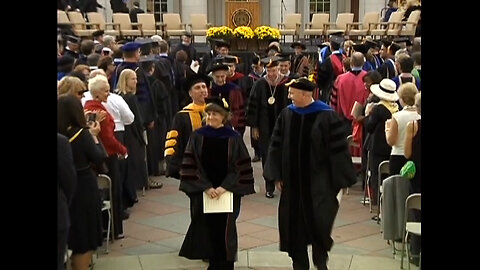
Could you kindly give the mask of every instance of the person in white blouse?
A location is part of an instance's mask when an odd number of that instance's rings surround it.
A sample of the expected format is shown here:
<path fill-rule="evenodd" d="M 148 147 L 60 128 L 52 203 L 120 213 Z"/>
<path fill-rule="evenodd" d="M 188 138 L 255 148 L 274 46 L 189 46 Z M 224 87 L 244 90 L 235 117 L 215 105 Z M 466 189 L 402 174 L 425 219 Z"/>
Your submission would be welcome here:
<path fill-rule="evenodd" d="M 402 167 L 406 162 L 407 160 L 404 154 L 406 127 L 407 123 L 413 120 L 416 120 L 421 118 L 416 109 L 415 105 L 415 95 L 419 92 L 415 84 L 411 83 L 405 83 L 399 86 L 398 92 L 400 104 L 403 109 L 393 114 L 391 119 L 388 119 L 385 123 L 385 134 L 387 142 L 392 148 L 389 161 L 390 175 L 399 174 Z"/>

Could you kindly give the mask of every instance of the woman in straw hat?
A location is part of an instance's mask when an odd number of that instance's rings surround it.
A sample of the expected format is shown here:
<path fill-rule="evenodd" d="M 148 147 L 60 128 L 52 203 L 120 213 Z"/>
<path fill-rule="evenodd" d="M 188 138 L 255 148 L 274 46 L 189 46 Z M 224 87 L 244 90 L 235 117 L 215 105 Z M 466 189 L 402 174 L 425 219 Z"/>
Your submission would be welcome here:
<path fill-rule="evenodd" d="M 385 121 L 391 118 L 393 114 L 398 111 L 398 106 L 396 102 L 399 98 L 396 89 L 396 84 L 390 79 L 383 79 L 380 83 L 371 85 L 370 91 L 381 100 L 377 103 L 368 103 L 365 110 L 365 127 L 371 138 L 371 150 L 369 153 L 369 169 L 371 172 L 371 186 L 373 193 L 371 197 L 371 201 L 372 205 L 377 205 L 378 189 L 378 167 L 381 162 L 385 160 L 389 160 L 391 151 L 391 146 L 387 144 L 385 136 Z"/>

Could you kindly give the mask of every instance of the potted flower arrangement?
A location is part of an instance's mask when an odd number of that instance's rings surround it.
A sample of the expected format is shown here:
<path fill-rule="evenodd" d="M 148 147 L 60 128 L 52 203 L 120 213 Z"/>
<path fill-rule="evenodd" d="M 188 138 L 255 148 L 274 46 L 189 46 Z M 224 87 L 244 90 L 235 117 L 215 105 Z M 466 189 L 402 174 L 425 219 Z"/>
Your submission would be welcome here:
<path fill-rule="evenodd" d="M 210 27 L 207 31 L 207 35 L 206 33 L 207 38 L 229 39 L 232 37 L 233 37 L 233 30 L 229 27 L 225 26 L 222 26 L 218 27 Z"/>
<path fill-rule="evenodd" d="M 280 39 L 280 31 L 276 28 L 275 28 L 268 26 L 258 26 L 260 27 L 256 27 L 254 31 L 255 36 L 260 40 L 264 40 L 265 39 L 269 40 L 274 39 Z"/>
<path fill-rule="evenodd" d="M 280 39 L 280 31 L 276 28 L 275 28 L 268 26 L 260 26 L 255 28 L 254 33 L 258 40 L 259 44 L 259 49 L 262 50 L 266 49 L 268 45 L 269 44 L 267 43 L 273 39 Z"/>
<path fill-rule="evenodd" d="M 234 37 L 238 39 L 236 41 L 237 45 L 237 49 L 240 50 L 247 50 L 248 42 L 249 39 L 253 39 L 255 35 L 254 36 L 254 32 L 250 27 L 246 26 L 239 26 L 234 29 L 233 34 Z"/>

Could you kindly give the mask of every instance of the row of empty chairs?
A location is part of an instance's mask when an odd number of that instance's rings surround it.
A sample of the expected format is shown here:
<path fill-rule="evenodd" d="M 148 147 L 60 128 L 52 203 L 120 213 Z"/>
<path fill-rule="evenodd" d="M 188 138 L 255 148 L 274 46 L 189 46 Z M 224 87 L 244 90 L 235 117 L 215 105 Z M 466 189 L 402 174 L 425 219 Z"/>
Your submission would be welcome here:
<path fill-rule="evenodd" d="M 372 36 L 378 36 L 382 37 L 387 36 L 414 36 L 416 27 L 420 18 L 421 11 L 418 10 L 411 13 L 407 21 L 401 21 L 404 13 L 400 11 L 392 13 L 388 22 L 381 22 L 380 12 L 367 12 L 364 16 L 362 22 L 353 22 L 354 17 L 354 13 L 339 13 L 335 22 L 330 22 L 330 14 L 326 13 L 319 13 L 313 14 L 311 22 L 305 24 L 305 28 L 303 31 L 304 38 L 307 36 L 318 36 L 325 37 L 332 33 L 343 32 L 345 36 L 351 37 Z M 279 24 L 281 35 L 294 35 L 294 39 L 299 37 L 301 33 L 300 25 L 301 21 L 301 13 L 287 14 L 284 24 Z"/>
<path fill-rule="evenodd" d="M 138 23 L 132 23 L 128 14 L 124 13 L 114 13 L 112 17 L 113 23 L 106 22 L 102 13 L 96 12 L 87 13 L 88 22 L 86 22 L 81 13 L 73 11 L 68 12 L 68 17 L 65 11 L 58 10 L 58 23 L 72 24 L 74 30 L 78 36 L 86 37 L 90 36 L 95 31 L 99 29 L 104 30 L 106 34 L 117 36 L 144 36 L 159 35 L 167 37 L 172 36 L 180 36 L 188 31 L 194 36 L 205 36 L 208 28 L 212 26 L 207 20 L 206 14 L 190 14 L 191 24 L 182 23 L 180 14 L 176 13 L 163 13 L 163 22 L 156 22 L 153 14 L 149 13 L 137 14 Z M 311 22 L 305 24 L 303 32 L 303 36 L 317 36 L 324 37 L 336 32 L 342 32 L 347 36 L 351 37 L 374 36 L 409 36 L 413 37 L 420 17 L 420 11 L 418 10 L 411 13 L 407 21 L 401 21 L 404 13 L 401 11 L 393 12 L 388 22 L 381 22 L 381 18 L 379 12 L 368 12 L 365 14 L 362 22 L 353 22 L 354 17 L 354 13 L 339 13 L 335 22 L 330 22 L 330 14 L 326 13 L 314 13 Z M 281 36 L 291 35 L 298 40 L 301 34 L 301 24 L 302 18 L 300 13 L 286 14 L 285 23 L 278 23 Z"/>
<path fill-rule="evenodd" d="M 192 23 L 188 24 L 189 30 L 186 24 L 181 22 L 180 14 L 176 13 L 167 13 L 163 14 L 163 22 L 155 22 L 154 14 L 149 13 L 137 14 L 138 23 L 132 23 L 128 13 L 114 13 L 112 16 L 112 23 L 107 23 L 102 13 L 96 12 L 90 12 L 86 14 L 88 21 L 87 23 L 81 13 L 73 11 L 68 12 L 57 10 L 58 24 L 68 24 L 72 25 L 74 31 L 78 36 L 85 37 L 90 37 L 94 31 L 100 30 L 104 30 L 106 34 L 116 36 L 145 36 L 158 35 L 167 37 L 172 36 L 180 36 L 189 31 L 195 36 L 205 36 L 207 31 L 211 24 L 207 23 L 207 19 L 206 14 L 191 14 L 191 19 Z"/>

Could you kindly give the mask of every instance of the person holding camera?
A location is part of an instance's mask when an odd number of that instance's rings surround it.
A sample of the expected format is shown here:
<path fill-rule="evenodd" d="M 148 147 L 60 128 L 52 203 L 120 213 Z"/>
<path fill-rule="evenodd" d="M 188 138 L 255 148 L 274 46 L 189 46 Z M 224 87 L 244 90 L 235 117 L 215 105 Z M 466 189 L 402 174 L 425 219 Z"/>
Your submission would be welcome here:
<path fill-rule="evenodd" d="M 113 198 L 110 199 L 113 202 L 115 237 L 117 239 L 123 238 L 123 217 L 122 190 L 122 178 L 120 175 L 118 159 L 124 159 L 128 157 L 127 149 L 115 136 L 114 132 L 115 124 L 114 119 L 101 102 L 107 102 L 110 87 L 105 76 L 97 76 L 90 79 L 89 82 L 88 87 L 93 99 L 85 101 L 84 109 L 92 111 L 102 111 L 106 112 L 106 118 L 100 123 L 101 129 L 99 137 L 106 150 L 108 156 L 106 162 L 108 169 L 108 174 L 112 181 L 112 186 Z"/>
<path fill-rule="evenodd" d="M 103 240 L 102 231 L 102 221 L 100 201 L 96 176 L 92 168 L 92 164 L 98 166 L 102 164 L 104 160 L 104 156 L 97 137 L 100 131 L 100 126 L 98 122 L 87 124 L 83 109 L 80 100 L 76 97 L 72 95 L 60 95 L 57 101 L 58 108 L 57 121 L 58 132 L 69 139 L 76 171 L 77 185 L 73 195 L 69 206 L 70 222 L 70 228 L 67 242 L 68 248 L 72 250 L 72 269 L 87 269 L 90 263 L 93 252 L 98 247 L 102 245 Z"/>

